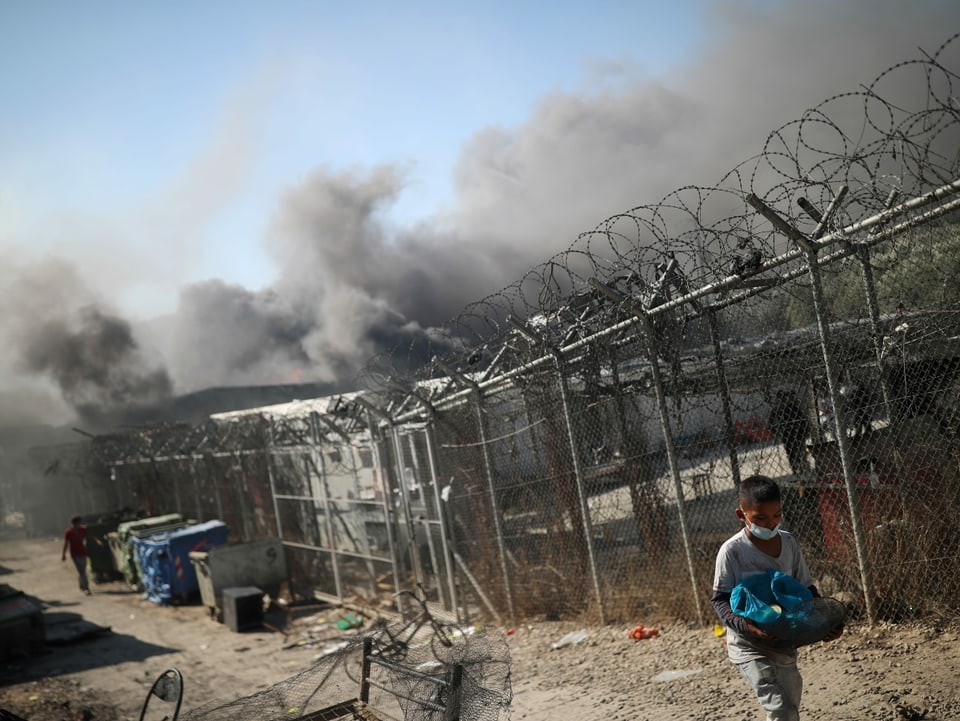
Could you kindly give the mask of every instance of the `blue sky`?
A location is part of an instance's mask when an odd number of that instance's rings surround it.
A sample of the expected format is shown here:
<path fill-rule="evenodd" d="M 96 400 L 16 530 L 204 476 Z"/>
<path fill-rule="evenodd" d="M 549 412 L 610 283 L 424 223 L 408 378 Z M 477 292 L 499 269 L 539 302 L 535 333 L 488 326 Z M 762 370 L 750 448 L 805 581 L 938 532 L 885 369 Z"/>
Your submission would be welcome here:
<path fill-rule="evenodd" d="M 700 0 L 673 2 L 518 3 L 378 2 L 40 2 L 0 5 L 0 159 L 0 244 L 30 257 L 44 251 L 78 259 L 84 267 L 108 266 L 118 286 L 116 300 L 138 316 L 171 310 L 181 284 L 216 277 L 256 289 L 270 282 L 274 271 L 263 248 L 280 196 L 319 165 L 334 169 L 390 163 L 406 169 L 406 185 L 386 219 L 403 227 L 433 216 L 452 203 L 451 173 L 463 144 L 481 129 L 521 124 L 544 97 L 556 92 L 574 92 L 622 74 L 653 78 L 681 62 L 703 40 L 705 17 Z M 139 259 L 155 259 L 155 273 L 123 281 L 117 271 Z"/>

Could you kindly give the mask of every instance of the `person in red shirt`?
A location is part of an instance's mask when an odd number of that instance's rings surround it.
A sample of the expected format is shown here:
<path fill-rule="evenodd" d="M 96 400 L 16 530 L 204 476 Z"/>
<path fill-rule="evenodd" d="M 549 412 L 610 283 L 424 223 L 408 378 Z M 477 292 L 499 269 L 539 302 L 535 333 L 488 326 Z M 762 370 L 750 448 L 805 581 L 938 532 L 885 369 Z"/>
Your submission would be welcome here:
<path fill-rule="evenodd" d="M 61 561 L 66 561 L 66 554 L 69 547 L 70 555 L 78 572 L 80 590 L 87 595 L 91 595 L 86 570 L 88 553 L 86 546 L 87 528 L 83 525 L 81 516 L 75 516 L 71 519 L 71 526 L 64 531 L 64 542 Z"/>

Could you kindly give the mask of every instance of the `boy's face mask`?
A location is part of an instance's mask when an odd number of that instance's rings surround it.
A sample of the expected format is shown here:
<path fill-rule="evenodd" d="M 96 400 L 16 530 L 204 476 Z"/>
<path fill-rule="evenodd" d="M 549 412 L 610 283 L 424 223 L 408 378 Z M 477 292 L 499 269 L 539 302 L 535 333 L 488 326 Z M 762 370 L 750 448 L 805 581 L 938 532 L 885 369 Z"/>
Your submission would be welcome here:
<path fill-rule="evenodd" d="M 762 526 L 755 522 L 757 517 L 762 521 L 779 519 L 781 511 L 779 502 L 762 503 L 756 508 L 752 508 L 749 516 L 742 508 L 738 508 L 738 516 L 744 523 L 748 531 L 754 538 L 765 541 L 772 540 L 779 534 L 782 524 L 779 520 L 773 528 Z"/>
<path fill-rule="evenodd" d="M 770 540 L 776 537 L 779 533 L 782 524 L 778 523 L 773 529 L 755 525 L 746 520 L 746 526 L 750 534 L 761 540 Z"/>

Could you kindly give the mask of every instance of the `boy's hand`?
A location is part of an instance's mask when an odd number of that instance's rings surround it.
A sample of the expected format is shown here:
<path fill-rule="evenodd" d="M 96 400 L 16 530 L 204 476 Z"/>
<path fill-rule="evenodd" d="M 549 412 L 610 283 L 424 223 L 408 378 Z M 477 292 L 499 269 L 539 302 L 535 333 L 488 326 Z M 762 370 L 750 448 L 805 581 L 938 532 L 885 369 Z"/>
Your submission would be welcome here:
<path fill-rule="evenodd" d="M 844 630 L 844 626 L 840 625 L 824 638 L 822 642 L 829 642 L 837 639 L 843 634 Z"/>
<path fill-rule="evenodd" d="M 769 640 L 776 640 L 779 638 L 761 629 L 753 623 L 748 620 L 746 624 L 747 629 L 752 635 Z"/>

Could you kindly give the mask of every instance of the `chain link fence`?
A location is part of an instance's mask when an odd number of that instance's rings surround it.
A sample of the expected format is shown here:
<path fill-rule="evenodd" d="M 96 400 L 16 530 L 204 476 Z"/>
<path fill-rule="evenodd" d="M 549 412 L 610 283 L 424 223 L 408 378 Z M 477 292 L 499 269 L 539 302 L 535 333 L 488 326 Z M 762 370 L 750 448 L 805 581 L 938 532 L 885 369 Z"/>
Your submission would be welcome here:
<path fill-rule="evenodd" d="M 649 613 L 706 621 L 715 549 L 737 529 L 735 487 L 746 474 L 774 476 L 783 488 L 787 527 L 799 537 L 824 592 L 847 600 L 870 618 L 955 613 L 958 546 L 956 383 L 958 363 L 957 284 L 960 238 L 957 222 L 958 160 L 957 42 L 954 38 L 928 57 L 894 66 L 857 92 L 832 97 L 769 135 L 762 153 L 733 170 L 715 186 L 681 188 L 658 203 L 614 216 L 503 291 L 469 307 L 436 338 L 433 349 L 405 348 L 371 363 L 364 378 L 397 423 L 415 418 L 460 436 L 440 465 L 463 495 L 454 516 L 469 518 L 469 561 L 500 610 L 521 617 L 584 614 L 625 621 Z M 421 400 L 404 412 L 404 396 Z"/>
<path fill-rule="evenodd" d="M 736 492 L 740 479 L 759 472 L 777 479 L 784 493 L 785 526 L 798 536 L 823 594 L 843 599 L 869 619 L 956 615 L 960 606 L 960 440 L 957 413 L 960 388 L 960 104 L 960 39 L 954 37 L 929 56 L 894 66 L 855 92 L 831 98 L 770 134 L 760 154 L 735 168 L 714 186 L 681 188 L 659 202 L 613 216 L 501 292 L 474 303 L 424 344 L 373 358 L 361 375 L 362 392 L 287 407 L 221 415 L 198 427 L 167 427 L 90 442 L 98 467 L 131 505 L 226 521 L 234 534 L 247 540 L 273 534 L 284 538 L 294 592 L 369 600 L 417 585 L 430 600 L 460 614 L 506 619 L 584 617 L 612 623 L 659 616 L 707 622 L 715 551 L 738 528 Z"/>

